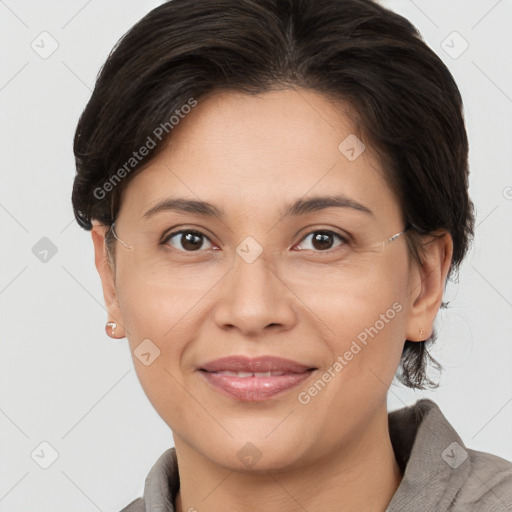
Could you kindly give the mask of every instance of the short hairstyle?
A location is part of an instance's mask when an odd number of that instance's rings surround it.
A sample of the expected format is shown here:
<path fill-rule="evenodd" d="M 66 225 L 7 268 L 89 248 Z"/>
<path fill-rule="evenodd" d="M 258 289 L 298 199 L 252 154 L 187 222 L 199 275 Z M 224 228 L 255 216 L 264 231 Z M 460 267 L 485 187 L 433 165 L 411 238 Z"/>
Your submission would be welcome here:
<path fill-rule="evenodd" d="M 397 196 L 405 222 L 412 227 L 406 237 L 411 256 L 420 264 L 425 235 L 447 229 L 453 240 L 453 255 L 448 278 L 457 270 L 470 245 L 474 228 L 473 204 L 468 195 L 468 141 L 464 122 L 462 98 L 451 73 L 408 20 L 371 0 L 171 0 L 152 10 L 128 31 L 115 46 L 99 73 L 92 95 L 79 120 L 74 139 L 74 151 L 77 171 L 72 192 L 73 210 L 80 226 L 90 231 L 92 218 L 111 226 L 119 210 L 122 191 L 131 178 L 158 154 L 172 134 L 174 123 L 193 103 L 218 90 L 256 94 L 293 87 L 307 88 L 348 106 L 359 137 L 378 154 L 387 182 Z M 442 368 L 427 351 L 438 335 L 434 329 L 430 338 L 422 342 L 405 341 L 397 378 L 409 388 L 438 387 L 427 375 L 428 364 Z M 145 159 L 134 159 L 134 151 L 146 146 Z M 158 138 L 162 143 L 148 144 Z"/>

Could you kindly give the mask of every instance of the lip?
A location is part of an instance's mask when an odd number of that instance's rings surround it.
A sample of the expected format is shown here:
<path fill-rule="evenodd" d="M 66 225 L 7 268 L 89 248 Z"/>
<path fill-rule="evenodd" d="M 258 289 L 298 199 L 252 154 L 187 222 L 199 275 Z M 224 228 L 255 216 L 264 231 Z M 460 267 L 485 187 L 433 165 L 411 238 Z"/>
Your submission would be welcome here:
<path fill-rule="evenodd" d="M 206 363 L 201 365 L 200 369 L 210 372 L 227 371 L 242 372 L 240 371 L 251 372 L 283 371 L 290 373 L 301 373 L 313 368 L 310 366 L 304 365 L 292 360 L 271 356 L 262 356 L 255 358 L 251 358 L 244 356 L 229 356 Z"/>
<path fill-rule="evenodd" d="M 248 401 L 261 401 L 269 399 L 299 385 L 311 376 L 316 368 L 302 364 L 292 360 L 271 356 L 265 356 L 253 358 L 242 356 L 231 356 L 208 362 L 200 367 L 199 371 L 214 389 L 237 400 Z M 260 373 L 277 372 L 277 375 L 263 376 L 238 376 L 218 372 L 233 372 Z"/>

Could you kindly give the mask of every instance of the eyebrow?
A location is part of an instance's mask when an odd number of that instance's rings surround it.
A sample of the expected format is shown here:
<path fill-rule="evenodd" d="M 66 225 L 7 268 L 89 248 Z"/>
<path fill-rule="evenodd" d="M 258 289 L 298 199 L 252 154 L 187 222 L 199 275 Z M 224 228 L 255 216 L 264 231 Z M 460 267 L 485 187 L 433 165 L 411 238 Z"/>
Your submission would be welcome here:
<path fill-rule="evenodd" d="M 285 206 L 281 217 L 297 216 L 333 207 L 344 208 L 349 208 L 374 216 L 374 214 L 369 208 L 354 200 L 342 194 L 337 195 L 323 196 L 317 196 L 306 198 L 301 198 Z M 224 210 L 208 202 L 181 198 L 166 198 L 154 206 L 144 213 L 143 218 L 149 218 L 154 216 L 159 213 L 166 211 L 173 211 L 186 212 L 211 217 L 224 218 Z"/>

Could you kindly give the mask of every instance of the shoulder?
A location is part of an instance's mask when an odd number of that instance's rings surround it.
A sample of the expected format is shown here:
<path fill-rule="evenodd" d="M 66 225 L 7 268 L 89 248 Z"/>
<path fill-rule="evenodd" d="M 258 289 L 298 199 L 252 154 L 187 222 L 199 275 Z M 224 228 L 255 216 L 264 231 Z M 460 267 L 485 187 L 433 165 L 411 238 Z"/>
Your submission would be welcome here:
<path fill-rule="evenodd" d="M 435 429 L 437 440 L 441 441 L 437 449 L 443 449 L 441 456 L 446 465 L 451 468 L 445 478 L 449 487 L 453 490 L 457 489 L 451 504 L 453 511 L 476 512 L 512 512 L 512 462 L 490 453 L 474 450 L 466 446 L 436 404 L 430 400 L 423 399 L 416 404 L 417 409 L 421 410 L 421 417 L 430 417 L 423 420 Z"/>
<path fill-rule="evenodd" d="M 176 452 L 174 446 L 161 454 L 150 470 L 145 480 L 143 496 L 135 499 L 122 509 L 120 512 L 146 512 L 146 510 L 173 512 L 174 506 L 175 498 L 180 486 Z"/>
<path fill-rule="evenodd" d="M 490 512 L 499 512 L 512 511 L 512 463 L 502 458 L 492 454 L 466 448 L 470 465 L 470 470 L 457 496 L 456 502 L 461 510 L 474 510 Z"/>
<path fill-rule="evenodd" d="M 512 512 L 512 463 L 502 458 L 492 454 L 469 449 L 436 404 L 428 399 L 420 399 L 414 405 L 389 413 L 390 434 L 396 458 L 403 471 L 403 479 L 386 512 L 401 512 L 405 511 L 428 512 Z"/>
<path fill-rule="evenodd" d="M 145 506 L 143 498 L 140 497 L 134 500 L 120 511 L 121 512 L 146 512 Z"/>

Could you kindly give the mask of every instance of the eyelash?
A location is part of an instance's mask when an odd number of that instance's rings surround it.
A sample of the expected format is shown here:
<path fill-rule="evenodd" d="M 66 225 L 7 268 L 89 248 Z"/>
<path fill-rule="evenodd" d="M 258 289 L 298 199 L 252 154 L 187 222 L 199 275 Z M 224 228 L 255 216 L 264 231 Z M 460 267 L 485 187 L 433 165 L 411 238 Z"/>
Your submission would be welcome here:
<path fill-rule="evenodd" d="M 306 249 L 306 251 L 310 251 L 321 254 L 326 253 L 330 254 L 340 248 L 342 248 L 349 243 L 349 236 L 344 236 L 334 231 L 326 229 L 318 229 L 309 232 L 295 245 L 299 245 L 307 238 L 312 235 L 320 233 L 324 234 L 333 235 L 343 243 L 333 249 L 321 250 L 316 250 Z M 167 245 L 171 239 L 178 235 L 189 233 L 202 237 L 213 243 L 208 236 L 201 232 L 193 229 L 181 229 L 164 236 L 161 242 L 162 245 Z M 171 249 L 187 254 L 191 254 L 203 252 L 205 250 L 189 251 L 178 249 L 171 247 Z"/>

